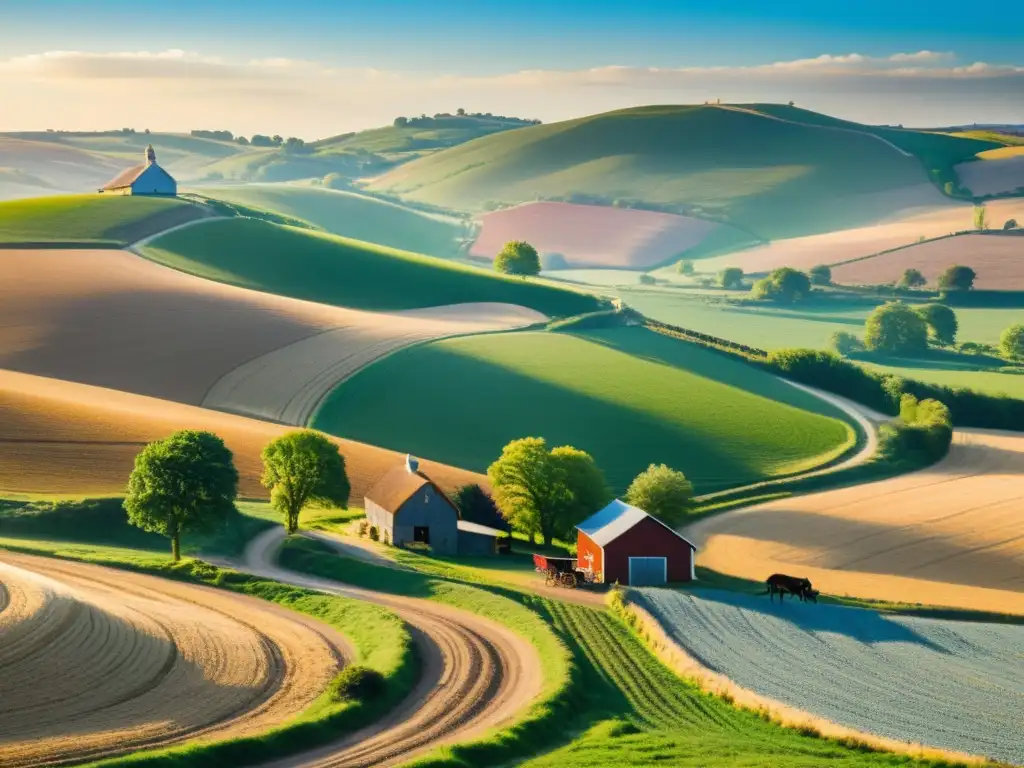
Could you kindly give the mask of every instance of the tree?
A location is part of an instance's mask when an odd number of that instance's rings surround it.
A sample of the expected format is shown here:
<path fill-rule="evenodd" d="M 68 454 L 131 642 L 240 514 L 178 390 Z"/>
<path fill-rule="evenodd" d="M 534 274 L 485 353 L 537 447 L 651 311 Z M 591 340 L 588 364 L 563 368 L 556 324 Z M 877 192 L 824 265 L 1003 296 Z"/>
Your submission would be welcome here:
<path fill-rule="evenodd" d="M 692 261 L 687 260 L 683 260 L 678 262 L 677 269 L 680 274 L 687 275 L 693 275 L 695 270 L 694 271 L 694 266 Z"/>
<path fill-rule="evenodd" d="M 973 284 L 976 277 L 974 270 L 968 267 L 959 265 L 950 266 L 939 278 L 938 283 L 940 289 L 951 290 L 969 290 L 973 288 Z"/>
<path fill-rule="evenodd" d="M 548 544 L 555 535 L 566 533 L 574 524 L 602 506 L 608 495 L 603 476 L 587 453 L 565 446 L 549 451 L 543 438 L 528 437 L 512 441 L 505 446 L 500 457 L 488 468 L 488 476 L 494 490 L 494 498 L 502 514 L 515 529 L 532 537 L 540 532 L 542 544 Z"/>
<path fill-rule="evenodd" d="M 835 352 L 845 357 L 855 352 L 863 350 L 864 344 L 858 337 L 851 333 L 844 331 L 837 331 L 832 334 L 830 338 L 830 345 Z"/>
<path fill-rule="evenodd" d="M 928 326 L 924 319 L 910 307 L 900 302 L 890 302 L 875 309 L 866 320 L 865 342 L 868 349 L 885 353 L 910 353 L 922 351 L 927 348 Z"/>
<path fill-rule="evenodd" d="M 974 228 L 977 230 L 984 230 L 988 229 L 987 210 L 986 206 L 984 204 L 975 206 L 973 214 Z"/>
<path fill-rule="evenodd" d="M 407 126 L 409 121 L 407 117 L 401 116 L 395 118 L 393 122 L 393 127 L 399 128 L 403 128 Z"/>
<path fill-rule="evenodd" d="M 1003 228 L 1004 231 L 1009 231 L 1017 228 L 1018 226 L 1016 219 L 1010 218 L 1004 223 Z"/>
<path fill-rule="evenodd" d="M 728 267 L 719 272 L 719 281 L 722 287 L 728 289 L 733 288 L 737 289 L 742 287 L 744 274 L 742 269 L 737 267 Z"/>
<path fill-rule="evenodd" d="M 918 308 L 917 312 L 927 324 L 932 338 L 940 345 L 947 346 L 954 344 L 958 328 L 958 322 L 955 312 L 949 307 L 943 304 L 931 303 Z"/>
<path fill-rule="evenodd" d="M 287 534 L 293 534 L 298 530 L 300 513 L 307 506 L 346 507 L 350 491 L 344 460 L 335 444 L 322 434 L 311 430 L 302 430 L 288 433 L 270 442 L 261 453 L 263 464 L 262 484 L 271 491 L 271 506 L 284 516 Z"/>
<path fill-rule="evenodd" d="M 456 114 L 456 115 L 461 117 L 466 115 L 466 113 L 464 108 L 458 108 Z"/>
<path fill-rule="evenodd" d="M 1003 354 L 1010 359 L 1019 360 L 1024 360 L 1024 324 L 1016 324 L 1005 329 L 1002 333 L 1000 339 L 1000 348 Z"/>
<path fill-rule="evenodd" d="M 172 555 L 175 562 L 180 561 L 180 537 L 182 533 L 214 529 L 225 522 L 235 510 L 234 503 L 237 494 L 238 476 L 231 452 L 217 435 L 205 431 L 181 430 L 167 438 L 149 443 L 136 457 L 124 501 L 129 523 L 144 530 L 161 534 L 171 539 Z"/>
<path fill-rule="evenodd" d="M 511 241 L 506 243 L 502 250 L 495 258 L 494 266 L 497 271 L 509 274 L 525 276 L 533 276 L 539 273 L 541 267 L 539 257 L 535 248 L 527 242 L 521 241 Z"/>
<path fill-rule="evenodd" d="M 809 270 L 808 275 L 812 285 L 826 286 L 831 284 L 831 269 L 826 265 L 816 265 Z"/>
<path fill-rule="evenodd" d="M 278 135 L 274 135 L 271 139 L 273 145 L 279 147 L 283 144 L 284 140 L 282 136 Z"/>
<path fill-rule="evenodd" d="M 625 500 L 630 504 L 646 511 L 671 527 L 677 526 L 682 523 L 689 509 L 694 488 L 682 472 L 674 470 L 663 464 L 659 465 L 651 464 L 648 468 L 636 476 L 627 490 Z"/>
<path fill-rule="evenodd" d="M 912 289 L 921 287 L 927 284 L 927 280 L 919 270 L 912 268 L 907 268 L 904 272 L 897 284 L 898 288 Z"/>
<path fill-rule="evenodd" d="M 805 297 L 811 291 L 810 280 L 806 273 L 787 267 L 774 269 L 768 276 L 757 281 L 752 288 L 752 294 L 755 299 L 776 301 L 782 303 L 791 303 Z"/>

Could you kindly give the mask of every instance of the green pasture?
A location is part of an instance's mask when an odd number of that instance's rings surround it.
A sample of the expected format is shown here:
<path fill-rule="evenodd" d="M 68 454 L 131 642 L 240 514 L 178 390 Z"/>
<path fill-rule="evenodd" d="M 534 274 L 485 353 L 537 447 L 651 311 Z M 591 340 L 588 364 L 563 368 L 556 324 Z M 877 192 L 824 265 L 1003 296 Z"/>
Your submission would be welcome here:
<path fill-rule="evenodd" d="M 170 216 L 187 216 L 190 203 L 172 198 L 121 196 L 85 194 L 42 197 L 0 202 L 0 242 L 95 242 L 99 244 L 122 244 L 138 239 L 135 234 L 146 229 L 148 223 L 157 222 Z"/>
<path fill-rule="evenodd" d="M 457 145 L 483 136 L 524 127 L 520 121 L 500 119 L 496 117 L 452 116 L 446 118 L 432 119 L 428 125 L 386 126 L 332 137 L 312 143 L 313 148 L 320 153 L 357 152 L 362 151 L 387 156 L 411 156 Z"/>
<path fill-rule="evenodd" d="M 530 307 L 550 316 L 569 316 L 599 309 L 599 301 L 593 296 L 520 278 L 507 277 L 477 269 L 450 264 L 443 260 L 342 237 L 245 219 L 229 219 L 180 230 L 157 239 L 141 252 L 155 262 L 207 279 L 316 302 L 372 310 L 399 310 L 466 302 L 503 302 Z"/>
<path fill-rule="evenodd" d="M 247 184 L 225 186 L 201 187 L 196 190 L 203 195 L 299 219 L 327 232 L 389 247 L 443 257 L 457 255 L 463 233 L 461 220 L 434 216 L 361 194 L 314 187 L 279 184 Z"/>
<path fill-rule="evenodd" d="M 838 411 L 772 376 L 698 346 L 635 327 L 610 329 L 577 335 L 532 332 L 453 339 L 403 350 L 367 368 L 334 390 L 313 420 L 313 425 L 328 432 L 483 472 L 510 440 L 525 436 L 542 436 L 553 445 L 569 444 L 592 453 L 616 492 L 622 492 L 634 475 L 652 463 L 665 463 L 688 474 L 699 494 L 801 471 L 833 459 L 854 444 L 854 436 Z"/>
<path fill-rule="evenodd" d="M 540 198 L 590 198 L 609 204 L 616 200 L 634 201 L 720 219 L 762 238 L 792 237 L 860 225 L 891 213 L 891 202 L 871 195 L 927 182 L 927 164 L 934 158 L 967 157 L 997 144 L 908 131 L 895 138 L 925 156 L 906 155 L 878 138 L 879 129 L 860 126 L 861 130 L 826 131 L 808 118 L 792 122 L 749 110 L 699 106 L 656 106 L 628 109 L 488 136 L 402 165 L 374 181 L 371 188 L 427 203 L 465 210 L 479 210 L 490 202 L 514 203 Z"/>

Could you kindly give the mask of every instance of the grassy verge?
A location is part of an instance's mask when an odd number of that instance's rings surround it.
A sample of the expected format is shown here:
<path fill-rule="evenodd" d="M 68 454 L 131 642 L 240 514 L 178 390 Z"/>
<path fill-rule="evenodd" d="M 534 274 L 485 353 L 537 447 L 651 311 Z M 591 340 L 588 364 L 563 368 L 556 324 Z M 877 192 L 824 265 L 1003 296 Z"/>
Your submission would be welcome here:
<path fill-rule="evenodd" d="M 393 594 L 426 599 L 465 610 L 505 625 L 530 642 L 536 649 L 541 660 L 544 683 L 540 696 L 520 720 L 475 742 L 447 747 L 416 762 L 417 767 L 500 765 L 563 742 L 565 738 L 564 723 L 573 716 L 580 689 L 573 658 L 563 642 L 545 621 L 550 602 L 525 593 L 497 586 L 475 586 L 439 576 L 373 565 L 338 556 L 326 545 L 305 539 L 289 539 L 280 554 L 280 565 L 296 571 Z"/>
<path fill-rule="evenodd" d="M 385 680 L 384 692 L 376 698 L 362 700 L 342 699 L 332 694 L 333 685 L 302 713 L 272 730 L 256 736 L 203 743 L 193 743 L 94 762 L 90 766 L 126 766 L 152 768 L 200 768 L 213 765 L 229 766 L 254 764 L 291 755 L 317 745 L 327 743 L 374 721 L 399 703 L 413 688 L 419 671 L 410 635 L 397 615 L 381 607 L 333 595 L 327 595 L 219 568 L 201 561 L 186 559 L 175 565 L 167 556 L 151 551 L 78 542 L 19 539 L 0 539 L 0 547 L 11 550 L 124 569 L 219 588 L 264 599 L 316 618 L 338 629 L 350 640 L 357 653 L 355 664 L 378 672 Z"/>

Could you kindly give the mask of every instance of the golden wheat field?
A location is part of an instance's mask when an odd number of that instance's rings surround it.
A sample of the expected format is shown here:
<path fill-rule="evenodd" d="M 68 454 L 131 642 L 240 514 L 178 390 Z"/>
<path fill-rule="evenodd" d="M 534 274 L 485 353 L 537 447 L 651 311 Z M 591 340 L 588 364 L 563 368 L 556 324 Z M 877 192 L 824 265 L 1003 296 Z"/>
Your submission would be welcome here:
<path fill-rule="evenodd" d="M 948 457 L 929 469 L 884 481 L 777 501 L 707 519 L 692 526 L 689 533 L 701 547 L 697 564 L 732 575 L 761 581 L 775 571 L 809 577 L 824 593 L 1024 615 L 1024 435 L 981 430 L 958 430 Z"/>

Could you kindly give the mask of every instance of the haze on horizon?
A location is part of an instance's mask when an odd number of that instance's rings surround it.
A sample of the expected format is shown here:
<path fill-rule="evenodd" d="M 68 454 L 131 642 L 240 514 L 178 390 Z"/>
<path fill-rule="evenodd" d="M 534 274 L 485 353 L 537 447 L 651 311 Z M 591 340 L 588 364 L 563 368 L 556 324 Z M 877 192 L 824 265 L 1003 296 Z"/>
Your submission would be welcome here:
<path fill-rule="evenodd" d="M 602 0 L 506 3 L 443 0 L 429 5 L 408 0 L 379 0 L 365 7 L 311 0 L 283 4 L 260 1 L 205 4 L 189 0 L 164 5 L 105 0 L 84 5 L 66 0 L 39 0 L 24 7 L 3 7 L 0 29 L 0 96 L 9 107 L 0 116 L 0 130 L 96 130 L 129 127 L 178 132 L 201 128 L 302 136 L 308 140 L 390 123 L 395 116 L 468 110 L 555 121 L 613 109 L 655 103 L 793 101 L 799 106 L 862 122 L 929 126 L 966 123 L 1024 123 L 1024 28 L 965 15 L 962 5 L 940 2 L 866 0 L 843 10 L 798 0 L 785 0 L 770 7 L 742 0 L 721 11 L 690 2 L 640 1 L 627 6 Z"/>

